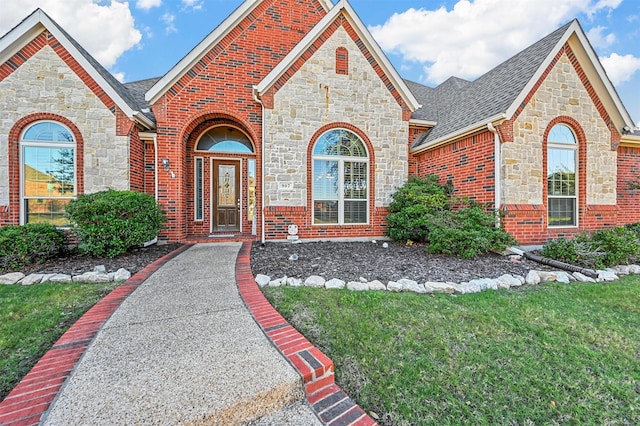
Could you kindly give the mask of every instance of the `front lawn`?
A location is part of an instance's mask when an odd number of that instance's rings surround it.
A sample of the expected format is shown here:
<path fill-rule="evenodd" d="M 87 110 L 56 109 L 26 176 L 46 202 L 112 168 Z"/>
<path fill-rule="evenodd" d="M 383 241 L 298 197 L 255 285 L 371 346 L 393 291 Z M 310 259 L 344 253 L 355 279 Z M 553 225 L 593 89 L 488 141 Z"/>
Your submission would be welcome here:
<path fill-rule="evenodd" d="M 46 283 L 31 286 L 9 285 L 0 285 L 0 401 L 4 398 L 41 357 L 80 316 L 120 283 L 92 284 L 60 284 Z"/>
<path fill-rule="evenodd" d="M 265 289 L 268 298 L 286 318 L 335 362 L 337 383 L 368 412 L 372 412 L 382 425 L 449 424 L 589 424 L 640 425 L 640 277 L 636 276 L 605 284 L 553 284 L 459 296 L 439 295 L 432 297 L 424 295 L 283 287 Z"/>

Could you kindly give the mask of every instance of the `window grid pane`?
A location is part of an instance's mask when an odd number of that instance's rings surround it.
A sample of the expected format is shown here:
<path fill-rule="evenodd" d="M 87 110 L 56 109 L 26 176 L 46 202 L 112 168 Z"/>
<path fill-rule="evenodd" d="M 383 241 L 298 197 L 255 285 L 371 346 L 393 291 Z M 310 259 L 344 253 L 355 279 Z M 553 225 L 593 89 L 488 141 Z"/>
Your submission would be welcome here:
<path fill-rule="evenodd" d="M 56 226 L 68 226 L 70 223 L 65 212 L 66 205 L 72 200 L 70 199 L 56 199 L 33 198 L 24 200 L 25 216 L 25 223 L 49 223 Z"/>
<path fill-rule="evenodd" d="M 359 162 L 344 162 L 344 199 L 367 199 L 367 163 Z"/>
<path fill-rule="evenodd" d="M 314 201 L 314 223 L 319 224 L 338 224 L 338 201 Z"/>
<path fill-rule="evenodd" d="M 348 223 L 352 224 L 359 223 L 367 223 L 367 201 L 344 201 L 344 207 L 345 210 L 344 215 L 344 223 Z"/>
<path fill-rule="evenodd" d="M 549 211 L 548 216 L 549 226 L 573 226 L 577 225 L 576 216 L 576 198 L 549 198 Z"/>

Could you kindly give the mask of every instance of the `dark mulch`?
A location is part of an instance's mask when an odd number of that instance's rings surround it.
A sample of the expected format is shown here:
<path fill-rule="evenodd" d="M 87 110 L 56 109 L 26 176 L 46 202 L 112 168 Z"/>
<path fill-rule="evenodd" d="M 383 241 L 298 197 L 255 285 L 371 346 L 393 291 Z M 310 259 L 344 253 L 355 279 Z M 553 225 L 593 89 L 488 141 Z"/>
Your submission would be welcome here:
<path fill-rule="evenodd" d="M 510 257 L 492 253 L 481 256 L 475 259 L 462 259 L 450 256 L 427 254 L 425 245 L 414 245 L 410 246 L 389 242 L 389 248 L 383 248 L 383 241 L 375 242 L 321 242 L 293 244 L 289 243 L 267 243 L 263 245 L 254 243 L 251 253 L 251 267 L 254 275 L 263 274 L 275 279 L 285 276 L 304 279 L 311 275 L 319 275 L 327 279 L 338 278 L 345 281 L 357 281 L 361 276 L 369 281 L 378 280 L 385 283 L 403 278 L 408 278 L 419 282 L 432 281 L 461 283 L 476 278 L 496 278 L 506 273 L 525 276 L 530 269 L 539 269 L 539 265 L 525 259 L 515 261 Z M 290 260 L 290 256 L 296 254 L 298 260 Z"/>
<path fill-rule="evenodd" d="M 142 248 L 135 248 L 124 254 L 113 258 L 97 258 L 76 253 L 71 253 L 66 256 L 51 259 L 43 263 L 30 265 L 19 270 L 27 275 L 31 273 L 61 273 L 74 275 L 93 270 L 96 265 L 104 265 L 107 272 L 114 272 L 123 267 L 133 274 L 159 258 L 171 252 L 181 246 L 181 244 L 171 244 L 159 245 L 155 244 L 150 246 Z M 0 271 L 0 274 L 14 271 Z"/>

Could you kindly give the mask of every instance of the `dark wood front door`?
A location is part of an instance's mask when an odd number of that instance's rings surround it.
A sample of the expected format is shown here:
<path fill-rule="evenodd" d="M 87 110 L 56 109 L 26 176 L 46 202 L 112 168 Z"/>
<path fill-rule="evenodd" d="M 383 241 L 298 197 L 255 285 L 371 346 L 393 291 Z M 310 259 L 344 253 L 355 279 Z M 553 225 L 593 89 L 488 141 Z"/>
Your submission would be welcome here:
<path fill-rule="evenodd" d="M 213 232 L 228 231 L 240 231 L 240 173 L 239 162 L 233 161 L 214 160 L 213 192 L 215 195 L 213 209 L 213 216 L 214 220 L 213 227 Z"/>

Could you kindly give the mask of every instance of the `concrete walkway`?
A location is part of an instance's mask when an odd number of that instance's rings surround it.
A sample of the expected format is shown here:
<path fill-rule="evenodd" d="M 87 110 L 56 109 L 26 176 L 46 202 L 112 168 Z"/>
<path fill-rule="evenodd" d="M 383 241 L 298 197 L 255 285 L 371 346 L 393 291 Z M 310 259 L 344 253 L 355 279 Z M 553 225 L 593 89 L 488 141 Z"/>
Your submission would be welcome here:
<path fill-rule="evenodd" d="M 271 343 L 254 320 L 241 299 L 235 279 L 235 263 L 242 243 L 196 244 L 168 262 L 152 275 L 124 301 L 98 333 L 44 417 L 44 425 L 205 424 L 240 424 L 270 415 L 262 420 L 262 424 L 312 425 L 321 423 L 306 402 L 302 378 Z"/>
<path fill-rule="evenodd" d="M 288 425 L 371 426 L 377 424 L 335 383 L 333 362 L 286 321 L 270 304 L 255 282 L 250 265 L 250 243 L 208 243 L 184 246 L 148 265 L 97 303 L 69 328 L 0 404 L 0 426 L 69 425 L 234 425 L 275 426 Z"/>

